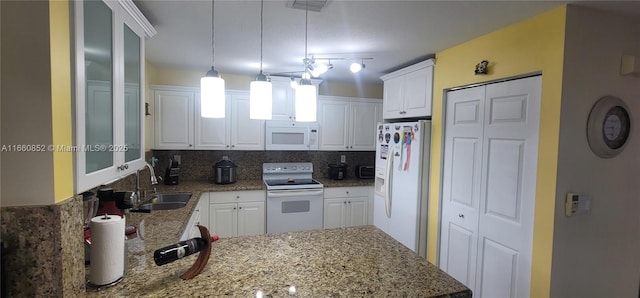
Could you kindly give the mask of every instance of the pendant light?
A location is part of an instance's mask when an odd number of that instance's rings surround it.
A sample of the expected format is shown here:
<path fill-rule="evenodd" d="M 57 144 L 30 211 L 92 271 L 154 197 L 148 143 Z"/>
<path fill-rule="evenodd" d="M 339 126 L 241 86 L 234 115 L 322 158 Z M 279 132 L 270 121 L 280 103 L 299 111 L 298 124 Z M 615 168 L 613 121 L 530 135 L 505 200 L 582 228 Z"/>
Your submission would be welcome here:
<path fill-rule="evenodd" d="M 316 122 L 317 96 L 316 87 L 311 82 L 310 75 L 305 66 L 305 72 L 302 77 L 299 85 L 295 91 L 295 120 L 301 122 Z M 308 26 L 308 0 L 306 2 L 305 27 L 305 57 L 304 61 L 308 61 L 307 54 Z"/>
<path fill-rule="evenodd" d="M 272 84 L 264 74 L 262 69 L 263 55 L 263 22 L 264 0 L 261 0 L 260 23 L 260 73 L 256 76 L 255 80 L 250 83 L 250 119 L 272 120 Z"/>
<path fill-rule="evenodd" d="M 214 30 L 214 0 L 212 0 L 211 14 L 212 14 L 211 32 L 212 60 L 212 67 L 201 80 L 201 99 L 200 101 L 201 117 L 208 118 L 225 118 L 225 83 L 218 72 L 214 68 L 215 55 Z"/>

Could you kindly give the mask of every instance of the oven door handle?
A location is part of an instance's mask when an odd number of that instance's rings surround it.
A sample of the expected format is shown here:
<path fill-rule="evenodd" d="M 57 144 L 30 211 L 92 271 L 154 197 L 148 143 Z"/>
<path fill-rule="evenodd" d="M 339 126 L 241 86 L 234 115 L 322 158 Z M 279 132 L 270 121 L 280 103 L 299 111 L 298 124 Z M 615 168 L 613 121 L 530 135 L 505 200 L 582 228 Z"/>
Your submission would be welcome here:
<path fill-rule="evenodd" d="M 301 189 L 299 190 L 271 190 L 267 191 L 267 197 L 270 198 L 276 198 L 293 197 L 303 195 L 307 196 L 312 195 L 322 195 L 323 193 L 323 189 Z"/>

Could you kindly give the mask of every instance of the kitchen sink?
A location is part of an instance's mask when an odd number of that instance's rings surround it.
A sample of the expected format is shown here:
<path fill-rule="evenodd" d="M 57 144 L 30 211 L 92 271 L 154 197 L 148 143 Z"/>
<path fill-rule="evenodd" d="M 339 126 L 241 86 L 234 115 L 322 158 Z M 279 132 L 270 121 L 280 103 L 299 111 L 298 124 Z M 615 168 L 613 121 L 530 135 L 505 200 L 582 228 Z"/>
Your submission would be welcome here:
<path fill-rule="evenodd" d="M 189 201 L 193 193 L 189 192 L 180 192 L 178 193 L 166 193 L 156 194 L 147 199 L 142 203 L 152 203 L 156 204 L 159 203 L 163 203 L 180 202 L 185 203 Z"/>
<path fill-rule="evenodd" d="M 188 202 L 192 196 L 192 193 L 188 192 L 180 192 L 178 193 L 166 193 L 156 194 L 142 202 L 138 208 L 140 210 L 169 210 L 181 208 L 187 205 Z"/>
<path fill-rule="evenodd" d="M 187 202 L 161 202 L 159 203 L 147 203 L 141 204 L 138 208 L 138 210 L 171 210 L 181 208 L 187 205 Z"/>

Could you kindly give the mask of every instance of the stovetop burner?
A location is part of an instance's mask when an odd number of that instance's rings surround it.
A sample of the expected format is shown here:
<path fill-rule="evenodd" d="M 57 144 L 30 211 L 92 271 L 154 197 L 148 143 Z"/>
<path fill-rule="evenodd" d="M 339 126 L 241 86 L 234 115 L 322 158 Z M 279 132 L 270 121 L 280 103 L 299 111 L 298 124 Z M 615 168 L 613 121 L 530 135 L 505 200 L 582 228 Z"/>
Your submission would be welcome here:
<path fill-rule="evenodd" d="M 263 180 L 268 190 L 308 189 L 317 188 L 323 188 L 322 184 L 312 178 L 313 170 L 313 164 L 309 162 L 304 162 L 300 163 L 263 163 Z"/>

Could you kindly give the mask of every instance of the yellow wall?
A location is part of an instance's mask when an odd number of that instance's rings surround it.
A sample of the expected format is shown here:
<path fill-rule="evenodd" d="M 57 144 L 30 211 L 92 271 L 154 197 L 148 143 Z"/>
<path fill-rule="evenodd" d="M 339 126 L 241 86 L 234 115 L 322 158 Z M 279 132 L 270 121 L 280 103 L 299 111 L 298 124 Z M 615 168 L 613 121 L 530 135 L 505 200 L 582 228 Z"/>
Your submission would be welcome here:
<path fill-rule="evenodd" d="M 69 5 L 68 0 L 51 0 L 49 9 L 50 35 L 51 81 L 52 123 L 53 145 L 72 145 L 72 130 L 71 77 Z M 73 156 L 73 152 L 63 152 L 53 151 L 53 159 L 54 199 L 56 203 L 71 197 L 74 193 Z"/>
<path fill-rule="evenodd" d="M 443 96 L 446 89 L 537 72 L 542 72 L 542 92 L 540 118 L 538 167 L 537 177 L 531 284 L 531 297 L 549 297 L 551 273 L 554 211 L 562 81 L 566 7 L 561 7 L 437 53 L 434 80 L 433 121 L 432 132 L 430 194 L 428 232 L 428 260 L 437 264 L 437 251 L 439 247 L 439 206 L 440 200 L 443 127 Z M 489 74 L 481 76 L 474 75 L 474 65 L 483 60 L 489 60 Z"/>

